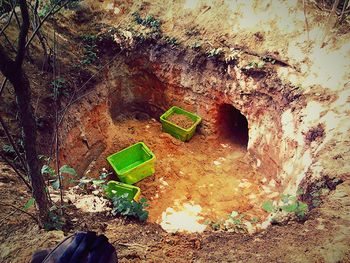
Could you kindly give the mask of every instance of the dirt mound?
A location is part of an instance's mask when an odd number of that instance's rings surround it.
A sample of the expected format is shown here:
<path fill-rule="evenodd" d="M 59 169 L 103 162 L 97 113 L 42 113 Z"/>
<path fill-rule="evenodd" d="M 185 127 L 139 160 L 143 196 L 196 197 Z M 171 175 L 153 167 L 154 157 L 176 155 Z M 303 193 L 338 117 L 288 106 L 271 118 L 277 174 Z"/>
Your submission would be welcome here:
<path fill-rule="evenodd" d="M 192 119 L 187 116 L 186 115 L 173 113 L 173 114 L 168 117 L 167 120 L 173 123 L 182 128 L 187 129 L 191 128 L 194 122 Z"/>

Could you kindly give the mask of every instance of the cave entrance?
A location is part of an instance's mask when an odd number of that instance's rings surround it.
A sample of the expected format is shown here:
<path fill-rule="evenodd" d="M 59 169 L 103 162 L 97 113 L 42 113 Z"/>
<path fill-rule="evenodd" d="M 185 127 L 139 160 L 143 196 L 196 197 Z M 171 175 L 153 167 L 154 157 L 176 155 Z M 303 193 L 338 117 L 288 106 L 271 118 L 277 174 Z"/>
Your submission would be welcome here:
<path fill-rule="evenodd" d="M 218 134 L 225 139 L 229 140 L 235 144 L 247 148 L 249 136 L 248 123 L 247 119 L 240 111 L 230 104 L 221 104 L 218 109 L 218 117 L 217 121 L 218 125 Z"/>

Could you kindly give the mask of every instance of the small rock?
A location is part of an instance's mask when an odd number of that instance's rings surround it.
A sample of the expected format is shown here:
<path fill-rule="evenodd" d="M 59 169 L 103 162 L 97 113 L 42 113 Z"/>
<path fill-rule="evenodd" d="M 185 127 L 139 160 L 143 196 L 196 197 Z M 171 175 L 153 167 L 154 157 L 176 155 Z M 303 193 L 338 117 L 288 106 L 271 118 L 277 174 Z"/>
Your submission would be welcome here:
<path fill-rule="evenodd" d="M 221 162 L 220 161 L 216 161 L 216 160 L 212 163 L 215 163 L 213 164 L 217 166 L 221 165 Z"/>
<path fill-rule="evenodd" d="M 183 142 L 177 139 L 172 137 L 171 140 L 171 141 L 174 145 L 179 146 L 183 144 Z"/>
<path fill-rule="evenodd" d="M 269 183 L 270 188 L 271 187 L 275 187 L 276 186 L 276 182 L 273 178 Z"/>
<path fill-rule="evenodd" d="M 201 242 L 198 240 L 197 239 L 194 243 L 194 248 L 198 250 L 201 248 Z"/>

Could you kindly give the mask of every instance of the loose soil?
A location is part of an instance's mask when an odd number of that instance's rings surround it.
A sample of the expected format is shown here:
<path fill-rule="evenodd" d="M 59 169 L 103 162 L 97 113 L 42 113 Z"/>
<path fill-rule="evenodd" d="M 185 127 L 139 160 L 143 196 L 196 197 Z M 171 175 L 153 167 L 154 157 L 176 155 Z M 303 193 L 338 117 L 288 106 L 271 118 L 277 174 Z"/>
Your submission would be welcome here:
<path fill-rule="evenodd" d="M 192 119 L 185 115 L 181 114 L 173 113 L 166 119 L 169 121 L 173 123 L 182 128 L 187 129 L 191 128 L 194 122 Z"/>

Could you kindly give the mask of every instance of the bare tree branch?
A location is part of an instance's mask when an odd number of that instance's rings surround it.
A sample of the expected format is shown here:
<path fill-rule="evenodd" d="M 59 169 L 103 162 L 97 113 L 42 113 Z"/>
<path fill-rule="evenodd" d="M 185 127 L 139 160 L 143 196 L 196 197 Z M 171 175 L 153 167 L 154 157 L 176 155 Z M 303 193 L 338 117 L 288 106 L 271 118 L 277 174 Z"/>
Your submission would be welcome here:
<path fill-rule="evenodd" d="M 4 90 L 6 86 L 7 80 L 7 78 L 5 77 L 0 88 L 0 97 L 1 95 Z"/>
<path fill-rule="evenodd" d="M 69 3 L 69 0 L 67 0 L 65 3 L 63 0 L 57 2 L 50 10 L 41 21 L 37 28 L 34 30 L 32 34 L 29 38 L 29 39 L 26 44 L 26 47 L 30 44 L 33 39 L 44 23 L 50 16 L 58 12 L 58 11 Z M 62 2 L 64 2 L 61 6 L 58 5 Z M 59 6 L 57 10 L 54 9 L 58 6 Z"/>
<path fill-rule="evenodd" d="M 15 13 L 15 9 L 12 9 L 12 11 L 7 22 L 1 30 L 0 32 L 0 36 L 2 35 L 4 31 L 5 31 L 10 24 L 14 13 Z"/>
<path fill-rule="evenodd" d="M 55 110 L 55 135 L 56 133 L 55 140 L 55 146 L 56 144 L 55 152 L 56 170 L 59 182 L 60 198 L 60 202 L 61 208 L 60 206 L 61 215 L 63 215 L 63 206 L 64 202 L 63 197 L 63 184 L 59 169 L 60 169 L 59 154 L 59 134 L 58 119 L 59 103 L 59 99 L 57 87 L 54 86 Z M 57 46 L 56 31 L 54 30 L 53 42 L 53 47 L 54 51 L 53 56 L 54 61 L 53 62 L 53 74 L 55 80 L 56 78 L 57 73 L 56 69 L 57 63 L 56 57 L 57 59 Z"/>
<path fill-rule="evenodd" d="M 26 38 L 28 34 L 30 23 L 29 14 L 28 9 L 26 4 L 26 0 L 19 0 L 22 17 L 22 24 L 19 35 L 18 44 L 18 48 L 17 55 L 15 59 L 15 63 L 16 67 L 18 67 L 22 65 L 24 59 L 26 48 Z"/>
<path fill-rule="evenodd" d="M 9 2 L 11 6 L 14 11 L 14 14 L 15 18 L 18 28 L 20 28 L 21 24 L 20 26 L 20 22 L 19 19 L 15 10 L 16 8 L 17 1 L 15 1 L 14 5 L 11 0 L 10 2 L 9 0 Z"/>
<path fill-rule="evenodd" d="M 343 6 L 341 14 L 339 19 L 339 23 L 340 23 L 344 20 L 345 16 L 345 14 L 349 12 L 350 10 L 346 12 L 346 9 L 349 3 L 349 0 L 345 0 L 343 4 Z"/>
<path fill-rule="evenodd" d="M 14 47 L 12 43 L 7 36 L 8 35 L 4 32 L 3 31 L 3 35 L 6 41 L 10 47 L 11 51 L 14 51 L 12 52 L 17 53 L 17 51 L 15 47 Z"/>
<path fill-rule="evenodd" d="M 30 185 L 24 177 L 16 168 L 11 162 L 12 161 L 8 160 L 6 156 L 0 152 L 0 156 L 14 171 L 25 184 L 28 188 L 30 192 L 32 191 L 32 187 Z"/>
<path fill-rule="evenodd" d="M 331 19 L 334 15 L 336 12 L 336 10 L 340 0 L 335 0 L 334 4 L 333 5 L 332 9 L 330 13 L 326 24 L 326 28 L 324 36 L 321 42 L 321 48 L 323 48 L 324 47 L 326 43 L 325 44 L 325 40 L 330 31 L 332 27 L 331 23 Z"/>
<path fill-rule="evenodd" d="M 38 219 L 32 214 L 26 211 L 11 204 L 7 204 L 7 203 L 0 202 L 0 206 L 8 206 L 13 208 L 23 213 L 28 215 L 37 223 L 39 223 Z"/>
<path fill-rule="evenodd" d="M 310 41 L 309 28 L 309 27 L 306 11 L 306 7 L 305 0 L 303 0 L 303 9 L 304 15 L 305 25 L 307 33 L 307 37 L 308 41 Z"/>

